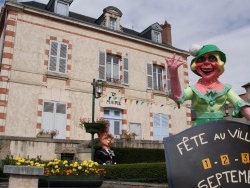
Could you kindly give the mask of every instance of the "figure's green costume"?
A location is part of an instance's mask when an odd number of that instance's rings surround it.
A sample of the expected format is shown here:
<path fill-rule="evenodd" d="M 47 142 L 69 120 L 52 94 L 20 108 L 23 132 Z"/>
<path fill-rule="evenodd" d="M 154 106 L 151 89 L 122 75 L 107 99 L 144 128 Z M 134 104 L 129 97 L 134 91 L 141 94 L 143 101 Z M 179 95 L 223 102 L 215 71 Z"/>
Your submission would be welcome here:
<path fill-rule="evenodd" d="M 231 88 L 231 85 L 227 84 L 226 84 L 222 90 L 218 92 L 213 90 L 210 90 L 205 94 L 200 93 L 195 87 L 196 86 L 191 86 L 185 89 L 184 90 L 182 98 L 176 102 L 178 105 L 183 103 L 187 100 L 191 100 L 193 109 L 196 111 L 197 117 L 197 118 L 193 124 L 193 126 L 210 121 L 221 120 L 224 118 L 224 114 L 223 114 L 226 101 L 228 101 L 234 106 L 234 110 L 232 116 L 235 117 L 242 117 L 241 113 L 240 112 L 240 108 L 244 106 L 250 106 L 250 104 L 241 99 Z"/>

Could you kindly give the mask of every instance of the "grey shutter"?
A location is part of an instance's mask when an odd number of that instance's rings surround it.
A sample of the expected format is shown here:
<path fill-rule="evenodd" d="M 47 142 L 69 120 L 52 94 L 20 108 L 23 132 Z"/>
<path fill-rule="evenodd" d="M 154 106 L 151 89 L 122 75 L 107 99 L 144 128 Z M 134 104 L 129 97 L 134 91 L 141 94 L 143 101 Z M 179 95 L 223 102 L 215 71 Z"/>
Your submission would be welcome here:
<path fill-rule="evenodd" d="M 153 87 L 153 67 L 152 63 L 147 63 L 147 87 L 150 89 L 154 88 Z"/>
<path fill-rule="evenodd" d="M 59 64 L 59 72 L 62 73 L 66 73 L 66 68 L 67 62 L 66 57 L 67 59 L 67 50 L 68 46 L 66 44 L 62 44 L 60 45 L 60 49 Z"/>
<path fill-rule="evenodd" d="M 52 71 L 56 71 L 57 54 L 58 44 L 58 43 L 54 41 L 51 41 L 50 48 L 50 57 L 49 70 Z"/>
<path fill-rule="evenodd" d="M 128 85 L 129 83 L 129 64 L 128 59 L 126 56 L 123 60 L 123 83 Z"/>
<path fill-rule="evenodd" d="M 105 76 L 106 72 L 105 69 L 106 57 L 106 53 L 104 52 L 100 52 L 99 55 L 99 79 L 104 80 L 106 79 L 106 74 Z"/>

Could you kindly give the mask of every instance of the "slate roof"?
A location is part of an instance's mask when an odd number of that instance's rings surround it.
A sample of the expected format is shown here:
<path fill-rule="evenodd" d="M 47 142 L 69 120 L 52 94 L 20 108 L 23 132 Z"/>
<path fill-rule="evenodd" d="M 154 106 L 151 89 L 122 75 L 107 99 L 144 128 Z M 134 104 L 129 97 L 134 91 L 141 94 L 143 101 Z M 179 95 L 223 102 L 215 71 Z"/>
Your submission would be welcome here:
<path fill-rule="evenodd" d="M 250 82 L 246 84 L 245 84 L 242 86 L 241 87 L 245 88 L 249 86 L 250 86 Z"/>
<path fill-rule="evenodd" d="M 95 24 L 97 26 L 99 26 L 100 25 L 96 23 L 97 19 L 83 15 L 75 13 L 70 11 L 68 17 L 73 19 L 77 19 L 79 21 L 88 22 L 86 23 Z M 30 1 L 28 2 L 19 2 L 20 4 L 24 4 L 26 6 L 33 7 L 33 8 L 48 12 L 52 13 L 52 14 L 54 13 L 47 10 L 46 9 L 46 4 L 43 4 L 39 2 L 34 1 Z M 139 32 L 135 31 L 131 29 L 125 28 L 123 26 L 123 32 L 129 34 L 137 36 L 139 36 Z"/>
<path fill-rule="evenodd" d="M 97 27 L 103 27 L 96 23 L 98 19 L 97 17 L 97 19 L 83 15 L 79 14 L 69 11 L 69 15 L 68 18 L 74 20 L 93 25 Z M 46 9 L 46 4 L 43 4 L 39 2 L 33 1 L 29 1 L 27 2 L 18 2 L 18 4 L 21 4 L 27 7 L 31 8 L 45 12 L 52 14 L 54 14 L 58 16 L 59 15 Z M 141 33 L 131 29 L 123 27 L 123 29 L 122 33 L 124 33 L 124 35 L 128 35 L 133 37 L 138 38 L 154 43 L 152 40 L 148 40 L 148 39 L 140 35 Z M 173 45 L 161 44 L 157 43 L 159 45 L 168 47 L 182 52 L 188 54 L 188 52 L 184 50 L 179 49 L 172 46 Z M 121 33 L 121 31 L 115 31 L 113 32 L 117 32 Z M 108 30 L 110 29 L 108 28 L 104 28 Z M 150 25 L 149 27 L 151 27 Z"/>

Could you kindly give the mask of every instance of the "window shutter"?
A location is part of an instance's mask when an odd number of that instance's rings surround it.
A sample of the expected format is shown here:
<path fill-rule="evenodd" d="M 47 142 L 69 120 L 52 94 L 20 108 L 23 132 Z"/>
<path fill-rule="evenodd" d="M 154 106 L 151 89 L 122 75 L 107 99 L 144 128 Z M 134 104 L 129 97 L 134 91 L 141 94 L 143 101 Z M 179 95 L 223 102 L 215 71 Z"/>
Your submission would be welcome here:
<path fill-rule="evenodd" d="M 147 87 L 150 89 L 154 88 L 153 87 L 153 67 L 152 63 L 147 63 Z"/>
<path fill-rule="evenodd" d="M 67 45 L 65 44 L 61 44 L 60 46 L 60 50 L 59 65 L 59 72 L 62 73 L 66 73 L 66 68 L 67 60 L 66 62 L 67 54 Z"/>
<path fill-rule="evenodd" d="M 57 72 L 62 73 L 66 73 L 67 65 L 67 48 L 68 48 L 67 44 L 59 43 L 56 41 L 51 41 L 50 51 L 50 55 L 49 59 L 50 59 L 49 67 L 49 71 Z"/>
<path fill-rule="evenodd" d="M 123 60 L 123 83 L 125 84 L 129 84 L 129 66 L 128 59 L 126 56 Z"/>
<path fill-rule="evenodd" d="M 56 71 L 56 69 L 57 55 L 58 43 L 54 41 L 51 42 L 50 51 L 50 59 L 49 70 L 52 71 Z"/>
<path fill-rule="evenodd" d="M 99 79 L 104 80 L 105 80 L 106 77 L 105 74 L 106 71 L 105 70 L 106 57 L 106 53 L 104 52 L 100 52 L 99 55 Z"/>

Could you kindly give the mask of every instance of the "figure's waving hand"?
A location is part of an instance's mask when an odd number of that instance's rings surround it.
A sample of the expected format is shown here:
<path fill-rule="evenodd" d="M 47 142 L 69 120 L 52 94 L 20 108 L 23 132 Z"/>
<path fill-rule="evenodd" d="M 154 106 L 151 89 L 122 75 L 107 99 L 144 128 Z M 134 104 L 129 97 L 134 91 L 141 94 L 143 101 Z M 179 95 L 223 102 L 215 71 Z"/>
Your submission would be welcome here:
<path fill-rule="evenodd" d="M 180 84 L 178 76 L 178 68 L 185 62 L 181 62 L 180 60 L 181 56 L 178 56 L 174 53 L 172 58 L 165 58 L 168 69 L 170 76 L 170 81 L 171 79 L 170 85 L 171 89 L 171 93 L 170 95 L 172 99 L 176 101 L 180 99 L 182 95 L 181 87 Z"/>
<path fill-rule="evenodd" d="M 174 53 L 172 58 L 165 58 L 167 65 L 168 68 L 171 74 L 171 72 L 176 72 L 179 66 L 180 66 L 185 62 L 180 62 L 180 60 L 181 56 L 178 56 Z"/>

